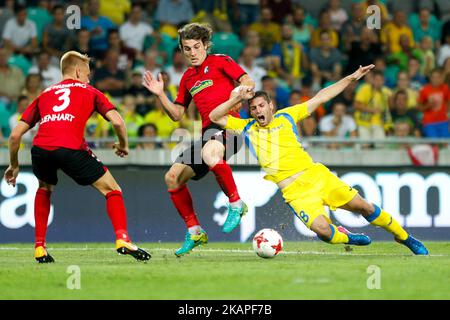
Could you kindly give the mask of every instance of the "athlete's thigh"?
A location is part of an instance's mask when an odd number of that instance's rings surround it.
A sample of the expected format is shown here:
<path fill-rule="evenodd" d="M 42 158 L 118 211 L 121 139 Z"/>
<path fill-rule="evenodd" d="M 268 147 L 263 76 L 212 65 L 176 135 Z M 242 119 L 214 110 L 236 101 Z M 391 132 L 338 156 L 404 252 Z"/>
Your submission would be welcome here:
<path fill-rule="evenodd" d="M 62 171 L 74 180 L 78 184 L 84 186 L 91 185 L 100 178 L 107 172 L 107 168 L 103 164 L 90 150 L 74 150 L 62 148 L 55 151 L 59 165 Z"/>
<path fill-rule="evenodd" d="M 324 216 L 327 221 L 331 222 L 327 214 L 322 201 L 319 197 L 310 198 L 306 198 L 302 197 L 302 198 L 297 199 L 288 203 L 289 206 L 295 215 L 310 229 L 312 224 L 319 216 Z"/>
<path fill-rule="evenodd" d="M 329 206 L 331 210 L 335 210 L 340 207 L 347 203 L 355 197 L 358 193 L 358 191 L 343 181 L 338 177 L 332 173 L 324 165 L 324 170 L 322 174 L 322 178 L 325 184 L 325 187 L 322 194 L 324 202 Z"/>
<path fill-rule="evenodd" d="M 205 176 L 209 172 L 209 168 L 207 164 L 203 160 L 201 155 L 202 149 L 204 144 L 202 140 L 199 140 L 192 143 L 190 147 L 186 149 L 179 155 L 174 164 L 182 164 L 187 166 L 191 168 L 194 173 L 192 180 L 199 180 Z"/>
<path fill-rule="evenodd" d="M 57 172 L 58 168 L 58 164 L 54 160 L 52 155 L 52 151 L 50 151 L 34 146 L 33 146 L 31 150 L 32 165 L 32 169 L 35 176 L 41 181 L 46 184 L 51 185 L 56 185 L 58 181 Z"/>
<path fill-rule="evenodd" d="M 201 154 L 203 161 L 204 162 L 210 167 L 214 166 L 217 163 L 224 158 L 225 152 L 225 145 L 217 140 L 210 140 L 205 143 L 205 144 L 202 149 Z"/>

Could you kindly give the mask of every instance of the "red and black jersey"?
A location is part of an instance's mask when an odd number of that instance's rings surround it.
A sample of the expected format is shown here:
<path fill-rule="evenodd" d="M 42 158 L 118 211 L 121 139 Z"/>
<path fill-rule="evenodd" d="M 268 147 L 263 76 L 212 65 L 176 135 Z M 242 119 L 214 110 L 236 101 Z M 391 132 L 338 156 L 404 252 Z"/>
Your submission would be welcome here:
<path fill-rule="evenodd" d="M 186 70 L 181 80 L 177 97 L 174 103 L 182 105 L 187 108 L 192 99 L 193 99 L 198 109 L 202 119 L 202 127 L 204 128 L 211 124 L 209 117 L 210 112 L 218 106 L 228 100 L 232 91 L 235 86 L 234 82 L 239 80 L 246 72 L 231 58 L 225 55 L 208 55 L 203 63 L 197 67 L 191 67 Z M 232 112 L 232 116 L 239 117 L 237 112 Z"/>
<path fill-rule="evenodd" d="M 32 127 L 39 123 L 39 129 L 33 141 L 33 145 L 46 149 L 55 149 L 60 147 L 77 150 L 82 149 L 86 149 L 87 145 L 84 139 L 84 132 L 86 123 L 93 112 L 96 111 L 104 117 L 108 111 L 115 109 L 105 95 L 98 90 L 88 84 L 75 80 L 67 79 L 44 90 L 27 108 L 21 117 L 21 121 L 25 122 Z"/>

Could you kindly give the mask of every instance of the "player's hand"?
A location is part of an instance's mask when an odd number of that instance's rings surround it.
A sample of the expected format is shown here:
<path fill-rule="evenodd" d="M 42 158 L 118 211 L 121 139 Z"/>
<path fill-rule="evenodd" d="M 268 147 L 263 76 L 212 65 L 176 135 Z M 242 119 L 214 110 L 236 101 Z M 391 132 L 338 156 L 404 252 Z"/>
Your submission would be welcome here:
<path fill-rule="evenodd" d="M 12 185 L 14 188 L 16 185 L 16 179 L 18 175 L 19 171 L 19 167 L 15 167 L 15 168 L 10 165 L 6 170 L 4 174 L 4 178 L 6 181 L 8 185 Z"/>
<path fill-rule="evenodd" d="M 164 91 L 164 81 L 163 81 L 161 73 L 158 74 L 158 78 L 156 79 L 152 76 L 151 72 L 147 70 L 144 74 L 142 83 L 149 91 L 158 96 L 162 94 Z"/>
<path fill-rule="evenodd" d="M 375 67 L 374 63 L 370 65 L 362 67 L 361 65 L 358 70 L 353 73 L 350 77 L 352 81 L 357 81 L 368 73 L 371 72 L 369 71 Z"/>
<path fill-rule="evenodd" d="M 116 155 L 122 158 L 126 157 L 129 153 L 129 148 L 127 147 L 121 147 L 119 143 L 115 143 L 113 146 L 113 150 L 114 148 L 115 150 Z"/>
<path fill-rule="evenodd" d="M 254 90 L 253 92 L 253 87 L 247 86 L 240 86 L 239 92 L 238 92 L 241 98 L 242 99 L 247 100 L 252 98 L 255 94 Z"/>

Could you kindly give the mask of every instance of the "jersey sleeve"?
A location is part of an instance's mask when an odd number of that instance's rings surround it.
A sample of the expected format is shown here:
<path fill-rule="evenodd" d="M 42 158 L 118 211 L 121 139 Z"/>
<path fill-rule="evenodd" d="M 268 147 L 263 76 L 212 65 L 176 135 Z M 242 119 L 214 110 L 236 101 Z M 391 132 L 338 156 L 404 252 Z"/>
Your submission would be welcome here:
<path fill-rule="evenodd" d="M 282 109 L 279 113 L 284 113 L 288 114 L 293 118 L 294 122 L 297 122 L 309 116 L 310 114 L 307 109 L 307 102 L 299 104 L 286 108 Z"/>
<path fill-rule="evenodd" d="M 106 113 L 111 110 L 115 110 L 116 108 L 115 107 L 104 94 L 99 91 L 96 91 L 96 93 L 94 103 L 94 108 L 104 119 L 109 121 L 106 117 Z"/>
<path fill-rule="evenodd" d="M 173 103 L 181 105 L 188 109 L 188 107 L 192 99 L 192 97 L 189 91 L 186 86 L 186 77 L 185 79 L 186 72 L 181 79 L 178 91 L 177 97 Z"/>
<path fill-rule="evenodd" d="M 227 122 L 224 128 L 224 129 L 229 130 L 231 130 L 238 133 L 242 133 L 242 132 L 247 125 L 253 120 L 251 119 L 242 119 L 229 115 L 227 118 Z"/>
<path fill-rule="evenodd" d="M 23 113 L 20 119 L 20 121 L 24 121 L 26 123 L 30 126 L 30 128 L 34 127 L 39 121 L 41 117 L 40 116 L 38 105 L 39 97 L 38 97 L 29 105 Z"/>
<path fill-rule="evenodd" d="M 231 57 L 224 55 L 225 56 L 221 56 L 221 68 L 224 73 L 231 78 L 236 81 L 237 81 L 241 78 L 240 77 L 247 73 L 240 67 L 240 65 L 234 61 Z"/>

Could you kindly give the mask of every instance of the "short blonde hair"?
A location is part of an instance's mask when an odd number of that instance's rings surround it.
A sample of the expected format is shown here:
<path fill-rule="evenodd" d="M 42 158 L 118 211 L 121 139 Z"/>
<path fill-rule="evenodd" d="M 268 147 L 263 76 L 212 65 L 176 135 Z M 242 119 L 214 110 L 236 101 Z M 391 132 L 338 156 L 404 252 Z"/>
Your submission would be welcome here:
<path fill-rule="evenodd" d="M 77 66 L 82 63 L 88 64 L 89 66 L 90 58 L 86 55 L 82 54 L 76 51 L 68 51 L 61 57 L 60 64 L 61 73 L 64 75 L 68 73 L 70 68 L 76 67 Z"/>

